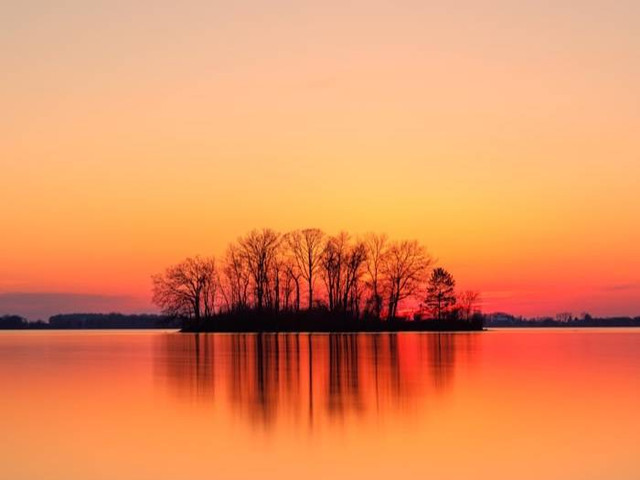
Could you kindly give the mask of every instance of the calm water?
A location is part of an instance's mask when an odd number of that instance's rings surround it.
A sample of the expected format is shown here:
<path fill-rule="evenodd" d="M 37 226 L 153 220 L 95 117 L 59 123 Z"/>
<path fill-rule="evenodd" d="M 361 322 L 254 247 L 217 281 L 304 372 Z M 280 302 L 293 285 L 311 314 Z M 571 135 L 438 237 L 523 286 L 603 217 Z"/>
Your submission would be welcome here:
<path fill-rule="evenodd" d="M 595 330 L 504 330 L 470 334 L 288 335 L 185 335 L 172 332 L 0 332 L 0 479 L 133 479 L 375 479 L 426 478 L 445 479 L 640 479 L 640 329 Z"/>

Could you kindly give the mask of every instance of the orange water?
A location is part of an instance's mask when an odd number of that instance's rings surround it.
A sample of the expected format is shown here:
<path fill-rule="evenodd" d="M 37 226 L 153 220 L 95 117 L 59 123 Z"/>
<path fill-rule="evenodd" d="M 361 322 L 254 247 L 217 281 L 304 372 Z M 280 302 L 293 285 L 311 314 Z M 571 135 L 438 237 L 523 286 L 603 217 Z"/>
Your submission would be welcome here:
<path fill-rule="evenodd" d="M 396 479 L 405 478 L 466 479 L 640 479 L 640 329 L 532 330 L 522 329 L 463 334 L 255 335 L 197 335 L 152 331 L 2 332 L 0 338 L 0 479 L 129 479 L 133 480 L 226 479 Z"/>

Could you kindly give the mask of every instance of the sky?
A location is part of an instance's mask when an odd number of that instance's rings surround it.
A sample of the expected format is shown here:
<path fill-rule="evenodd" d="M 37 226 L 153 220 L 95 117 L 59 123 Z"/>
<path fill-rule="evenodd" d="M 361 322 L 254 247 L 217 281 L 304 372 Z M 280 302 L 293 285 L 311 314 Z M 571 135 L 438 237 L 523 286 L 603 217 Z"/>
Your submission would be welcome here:
<path fill-rule="evenodd" d="M 149 276 L 190 255 L 221 255 L 227 244 L 253 228 L 270 227 L 282 231 L 313 226 L 330 232 L 385 232 L 394 238 L 417 238 L 456 278 L 460 288 L 480 290 L 486 311 L 500 310 L 531 316 L 587 311 L 597 315 L 640 315 L 640 3 L 636 1 L 425 1 L 148 1 L 24 1 L 0 6 L 0 229 L 0 312 L 43 318 L 59 311 L 152 311 Z"/>

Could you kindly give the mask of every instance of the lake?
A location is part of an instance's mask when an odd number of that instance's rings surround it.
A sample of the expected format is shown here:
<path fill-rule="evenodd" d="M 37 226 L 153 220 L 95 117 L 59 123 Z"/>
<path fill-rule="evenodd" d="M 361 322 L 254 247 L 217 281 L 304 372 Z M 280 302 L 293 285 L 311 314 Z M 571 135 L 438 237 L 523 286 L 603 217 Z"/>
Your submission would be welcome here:
<path fill-rule="evenodd" d="M 475 333 L 325 334 L 238 335 L 224 334 L 182 334 L 171 331 L 52 331 L 0 332 L 0 478 L 9 480 L 96 479 L 142 480 L 257 479 L 522 479 L 640 479 L 640 329 L 506 329 Z"/>

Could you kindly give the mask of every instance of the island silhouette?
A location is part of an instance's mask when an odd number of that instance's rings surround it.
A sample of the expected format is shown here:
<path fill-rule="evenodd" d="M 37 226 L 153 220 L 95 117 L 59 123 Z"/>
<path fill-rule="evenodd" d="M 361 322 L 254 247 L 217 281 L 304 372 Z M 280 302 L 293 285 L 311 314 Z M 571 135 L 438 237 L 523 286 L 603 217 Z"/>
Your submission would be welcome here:
<path fill-rule="evenodd" d="M 194 256 L 167 268 L 164 272 L 153 276 L 153 301 L 166 316 L 181 319 L 184 331 L 256 332 L 301 331 L 327 332 L 372 331 L 482 330 L 483 322 L 479 307 L 479 294 L 474 291 L 456 292 L 454 276 L 442 267 L 434 267 L 435 262 L 424 246 L 414 240 L 390 240 L 385 234 L 369 234 L 357 239 L 345 231 L 332 236 L 315 227 L 283 233 L 265 228 L 253 230 L 229 245 L 223 258 Z"/>

